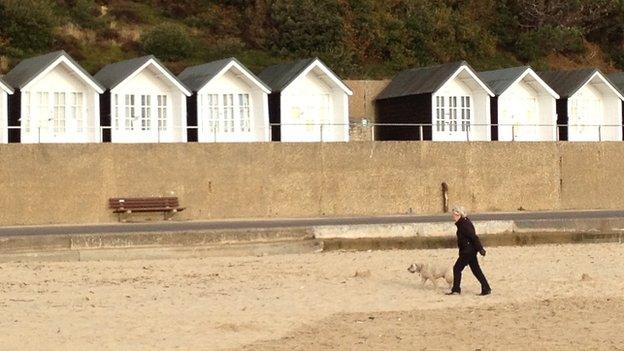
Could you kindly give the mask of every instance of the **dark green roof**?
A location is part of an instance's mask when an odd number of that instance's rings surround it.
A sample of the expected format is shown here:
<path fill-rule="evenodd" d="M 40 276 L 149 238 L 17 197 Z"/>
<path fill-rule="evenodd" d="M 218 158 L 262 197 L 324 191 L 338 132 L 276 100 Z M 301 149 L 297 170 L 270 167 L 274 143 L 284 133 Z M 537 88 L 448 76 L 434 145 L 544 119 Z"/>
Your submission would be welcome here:
<path fill-rule="evenodd" d="M 171 73 L 156 57 L 152 55 L 135 58 L 110 64 L 102 68 L 95 76 L 95 77 L 105 88 L 110 90 L 114 88 L 149 61 L 152 60 L 170 75 L 172 79 L 185 89 L 189 90 L 183 83 L 178 80 L 176 76 Z"/>
<path fill-rule="evenodd" d="M 489 86 L 496 96 L 501 95 L 505 91 L 523 74 L 531 67 L 525 66 L 511 68 L 488 71 L 478 73 L 479 78 L 486 84 Z"/>
<path fill-rule="evenodd" d="M 64 56 L 73 64 L 98 87 L 104 91 L 104 88 L 93 77 L 68 55 L 65 51 L 62 50 L 35 57 L 30 58 L 23 60 L 6 75 L 4 77 L 6 82 L 8 82 L 13 88 L 21 89 L 29 83 L 60 57 Z"/>
<path fill-rule="evenodd" d="M 476 73 L 468 63 L 464 61 L 458 61 L 450 63 L 433 66 L 410 69 L 401 72 L 397 74 L 386 88 L 377 96 L 376 100 L 423 94 L 433 93 L 440 89 L 457 70 L 464 66 L 476 75 Z"/>
<path fill-rule="evenodd" d="M 621 91 L 624 92 L 624 72 L 620 72 L 618 73 L 610 74 L 608 77 L 611 82 Z"/>
<path fill-rule="evenodd" d="M 295 62 L 280 64 L 268 67 L 259 74 L 260 79 L 271 88 L 272 92 L 279 92 L 285 88 L 309 66 L 317 59 L 315 58 L 308 59 L 303 59 Z"/>
<path fill-rule="evenodd" d="M 235 62 L 267 90 L 271 89 L 250 71 L 241 63 L 237 59 L 232 57 L 196 66 L 186 68 L 183 72 L 178 75 L 178 79 L 184 83 L 188 87 L 195 92 L 201 89 L 209 82 L 229 64 Z"/>

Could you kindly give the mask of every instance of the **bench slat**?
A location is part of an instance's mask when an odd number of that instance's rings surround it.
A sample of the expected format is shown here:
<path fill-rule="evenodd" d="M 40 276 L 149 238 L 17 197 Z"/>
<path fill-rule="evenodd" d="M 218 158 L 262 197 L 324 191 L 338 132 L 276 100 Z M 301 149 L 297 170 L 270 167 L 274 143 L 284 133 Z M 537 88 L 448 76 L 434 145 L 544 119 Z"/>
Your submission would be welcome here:
<path fill-rule="evenodd" d="M 179 202 L 177 197 L 144 197 L 140 198 L 109 198 L 109 208 L 113 209 L 115 213 L 127 212 L 129 211 L 138 212 L 161 211 L 181 211 L 185 208 L 180 207 Z"/>

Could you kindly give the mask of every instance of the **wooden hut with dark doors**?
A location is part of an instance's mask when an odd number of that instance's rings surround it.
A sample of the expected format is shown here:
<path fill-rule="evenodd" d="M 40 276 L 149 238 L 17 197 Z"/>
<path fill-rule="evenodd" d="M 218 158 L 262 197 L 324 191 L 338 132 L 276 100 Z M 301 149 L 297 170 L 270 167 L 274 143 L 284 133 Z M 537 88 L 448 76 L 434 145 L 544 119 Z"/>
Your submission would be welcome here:
<path fill-rule="evenodd" d="M 375 127 L 375 136 L 377 140 L 418 140 L 455 141 L 490 140 L 490 97 L 495 96 L 490 88 L 479 78 L 474 70 L 464 61 L 428 67 L 411 69 L 399 73 L 377 97 L 375 102 L 378 123 L 383 125 Z M 420 126 L 404 126 L 415 124 Z"/>
<path fill-rule="evenodd" d="M 188 126 L 198 128 L 195 130 L 189 129 L 189 141 L 210 142 L 252 142 L 269 141 L 269 125 L 268 96 L 270 89 L 242 64 L 236 58 L 229 58 L 187 68 L 178 77 L 194 94 L 187 100 Z"/>
<path fill-rule="evenodd" d="M 597 69 L 580 69 L 582 70 L 538 72 L 539 76 L 561 96 L 557 101 L 557 107 L 559 140 L 578 141 L 622 141 L 622 102 L 624 98 L 621 92 Z"/>
<path fill-rule="evenodd" d="M 511 141 L 556 141 L 556 101 L 560 96 L 542 80 L 533 69 L 527 66 L 481 72 L 479 76 L 491 89 L 495 95 L 491 100 L 492 140 Z"/>
<path fill-rule="evenodd" d="M 299 142 L 330 141 L 349 141 L 349 134 L 348 97 L 353 94 L 350 88 L 318 58 L 313 58 L 269 67 L 259 74 L 260 79 L 270 87 L 271 91 L 269 98 L 269 109 L 270 123 L 280 125 L 271 127 L 272 141 Z"/>
<path fill-rule="evenodd" d="M 187 142 L 187 129 L 186 98 L 192 94 L 156 57 L 151 55 L 108 64 L 94 76 L 106 89 L 101 104 L 102 126 L 107 127 L 109 132 L 104 141 L 116 143 L 147 143 L 170 142 Z"/>
<path fill-rule="evenodd" d="M 0 143 L 8 143 L 8 96 L 14 94 L 14 91 L 11 86 L 0 77 Z"/>
<path fill-rule="evenodd" d="M 10 97 L 9 126 L 14 127 L 9 132 L 9 142 L 34 143 L 88 143 L 101 141 L 99 99 L 104 90 L 99 83 L 64 51 L 58 51 L 23 60 L 2 78 L 15 89 L 15 93 Z"/>
<path fill-rule="evenodd" d="M 624 72 L 618 72 L 620 73 L 615 73 L 608 76 L 608 78 L 615 86 L 615 87 L 619 89 L 619 91 L 624 93 Z M 622 114 L 623 134 L 623 138 L 624 136 L 624 100 L 622 103 Z"/>

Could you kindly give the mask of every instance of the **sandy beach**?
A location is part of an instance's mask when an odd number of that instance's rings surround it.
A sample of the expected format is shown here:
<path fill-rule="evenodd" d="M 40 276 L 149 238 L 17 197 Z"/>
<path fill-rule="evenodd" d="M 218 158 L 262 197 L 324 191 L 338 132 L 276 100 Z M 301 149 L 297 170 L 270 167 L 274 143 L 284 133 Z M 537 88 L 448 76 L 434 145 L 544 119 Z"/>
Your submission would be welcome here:
<path fill-rule="evenodd" d="M 13 263 L 0 265 L 1 350 L 62 350 L 77 349 L 100 350 L 219 350 L 316 350 L 320 349 L 393 350 L 479 349 L 558 350 L 585 349 L 624 350 L 624 335 L 620 332 L 624 319 L 624 244 L 585 244 L 490 248 L 481 263 L 493 289 L 493 295 L 478 298 L 478 284 L 467 268 L 461 296 L 445 296 L 442 288 L 435 290 L 431 285 L 421 286 L 418 277 L 405 270 L 415 260 L 453 264 L 456 250 L 343 252 L 297 255 L 113 262 Z"/>

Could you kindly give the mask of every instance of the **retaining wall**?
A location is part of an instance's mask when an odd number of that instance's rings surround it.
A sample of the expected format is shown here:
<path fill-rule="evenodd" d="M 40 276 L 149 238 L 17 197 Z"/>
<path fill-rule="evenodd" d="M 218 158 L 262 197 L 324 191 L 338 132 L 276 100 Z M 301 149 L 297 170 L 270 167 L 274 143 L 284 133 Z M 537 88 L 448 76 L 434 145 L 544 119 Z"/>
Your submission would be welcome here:
<path fill-rule="evenodd" d="M 612 209 L 624 207 L 624 142 L 587 143 L 423 142 L 352 142 L 347 143 L 136 144 L 16 144 L 0 145 L 0 182 L 2 189 L 0 200 L 0 225 L 115 222 L 117 218 L 107 207 L 107 198 L 125 196 L 178 196 L 186 210 L 176 215 L 177 220 L 204 219 L 381 215 L 415 213 L 442 213 L 441 182 L 449 185 L 449 203 L 462 203 L 471 211 L 557 210 L 566 209 Z"/>

